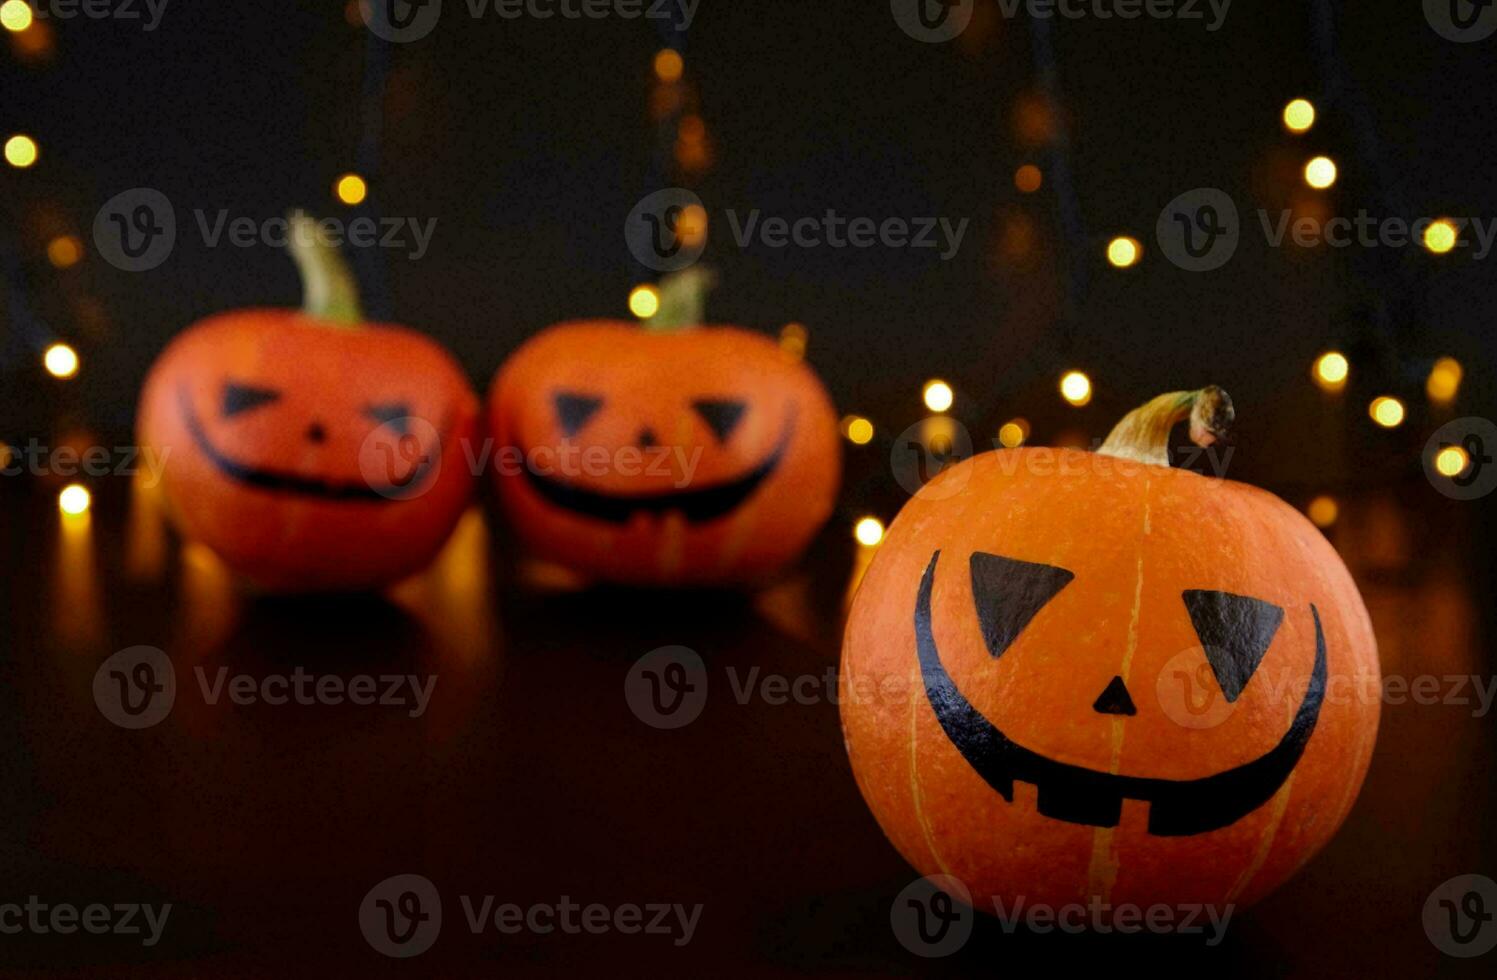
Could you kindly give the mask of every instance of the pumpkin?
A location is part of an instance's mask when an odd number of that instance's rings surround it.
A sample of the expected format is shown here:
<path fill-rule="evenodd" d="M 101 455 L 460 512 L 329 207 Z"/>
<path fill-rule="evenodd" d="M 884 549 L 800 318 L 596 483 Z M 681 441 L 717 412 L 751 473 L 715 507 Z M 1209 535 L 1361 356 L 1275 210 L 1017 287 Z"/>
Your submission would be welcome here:
<path fill-rule="evenodd" d="M 643 327 L 610 320 L 583 320 L 554 325 L 531 338 L 500 367 L 492 384 L 487 413 L 497 445 L 494 470 L 499 499 L 518 534 L 535 553 L 594 580 L 644 586 L 755 584 L 772 577 L 798 556 L 833 510 L 841 466 L 836 412 L 811 368 L 767 338 L 736 326 L 700 326 L 700 271 L 692 268 L 662 285 L 662 310 Z"/>
<path fill-rule="evenodd" d="M 165 458 L 162 487 L 167 511 L 186 538 L 206 543 L 233 570 L 261 588 L 276 591 L 362 590 L 383 586 L 419 570 L 435 556 L 469 502 L 475 480 L 462 448 L 474 438 L 478 402 L 458 364 L 433 340 L 404 327 L 364 322 L 349 272 L 335 252 L 319 242 L 311 218 L 293 215 L 290 246 L 304 277 L 305 309 L 240 309 L 207 318 L 177 335 L 155 363 L 144 386 L 138 417 L 138 438 Z"/>
<path fill-rule="evenodd" d="M 942 472 L 903 507 L 859 587 L 845 632 L 840 681 L 842 723 L 851 764 L 865 800 L 893 845 L 922 875 L 951 874 L 967 886 L 978 909 L 1032 905 L 1250 904 L 1287 879 L 1330 839 L 1351 808 L 1369 763 L 1378 721 L 1378 664 L 1370 621 L 1351 577 L 1327 541 L 1298 511 L 1259 488 L 1169 467 L 1170 428 L 1189 416 L 1191 438 L 1204 447 L 1220 438 L 1233 415 L 1229 398 L 1215 387 L 1161 396 L 1125 418 L 1097 452 L 1026 447 L 980 454 Z"/>

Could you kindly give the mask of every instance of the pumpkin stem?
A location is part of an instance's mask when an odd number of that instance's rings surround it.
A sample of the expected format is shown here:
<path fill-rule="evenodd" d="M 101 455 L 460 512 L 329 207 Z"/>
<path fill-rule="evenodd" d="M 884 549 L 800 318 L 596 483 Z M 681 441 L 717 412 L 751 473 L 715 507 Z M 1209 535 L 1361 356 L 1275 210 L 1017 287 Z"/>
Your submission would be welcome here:
<path fill-rule="evenodd" d="M 1098 451 L 1111 456 L 1167 467 L 1169 434 L 1175 424 L 1188 417 L 1190 421 L 1189 438 L 1198 446 L 1207 447 L 1224 438 L 1235 418 L 1234 408 L 1227 393 L 1214 384 L 1198 390 L 1174 392 L 1161 395 L 1129 413 L 1115 426 Z"/>
<path fill-rule="evenodd" d="M 357 326 L 364 320 L 354 276 L 336 247 L 325 241 L 319 233 L 316 221 L 305 212 L 298 209 L 289 213 L 289 249 L 301 276 L 304 293 L 302 310 L 305 314 L 341 327 Z"/>
<path fill-rule="evenodd" d="M 659 301 L 658 311 L 644 322 L 644 328 L 652 332 L 671 332 L 698 326 L 704 322 L 707 293 L 716 285 L 716 275 L 709 269 L 699 266 L 693 266 L 662 277 L 658 285 Z"/>

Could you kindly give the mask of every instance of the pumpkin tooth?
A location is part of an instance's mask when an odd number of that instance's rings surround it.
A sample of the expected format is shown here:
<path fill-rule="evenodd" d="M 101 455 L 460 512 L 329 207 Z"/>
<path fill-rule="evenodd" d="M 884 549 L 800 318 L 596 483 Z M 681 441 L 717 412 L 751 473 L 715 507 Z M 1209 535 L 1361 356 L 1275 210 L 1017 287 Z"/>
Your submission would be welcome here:
<path fill-rule="evenodd" d="M 1078 782 L 1068 780 L 1058 784 L 1054 782 L 1039 785 L 1037 808 L 1041 815 L 1078 824 L 1108 827 L 1116 826 L 1121 817 L 1122 793 L 1106 791 L 1094 785 L 1083 785 Z"/>

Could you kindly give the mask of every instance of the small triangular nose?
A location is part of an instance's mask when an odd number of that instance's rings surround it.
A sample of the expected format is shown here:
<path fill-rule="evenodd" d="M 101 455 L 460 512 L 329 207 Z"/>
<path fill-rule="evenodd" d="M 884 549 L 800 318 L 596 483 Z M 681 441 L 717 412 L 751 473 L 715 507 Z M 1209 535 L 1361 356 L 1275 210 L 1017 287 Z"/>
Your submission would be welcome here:
<path fill-rule="evenodd" d="M 1097 712 L 1107 714 L 1118 714 L 1131 716 L 1136 714 L 1136 708 L 1121 677 L 1115 676 L 1094 703 L 1093 707 Z"/>
<path fill-rule="evenodd" d="M 640 432 L 637 438 L 637 443 L 640 448 L 647 449 L 654 447 L 657 443 L 657 439 L 652 429 L 645 427 Z"/>

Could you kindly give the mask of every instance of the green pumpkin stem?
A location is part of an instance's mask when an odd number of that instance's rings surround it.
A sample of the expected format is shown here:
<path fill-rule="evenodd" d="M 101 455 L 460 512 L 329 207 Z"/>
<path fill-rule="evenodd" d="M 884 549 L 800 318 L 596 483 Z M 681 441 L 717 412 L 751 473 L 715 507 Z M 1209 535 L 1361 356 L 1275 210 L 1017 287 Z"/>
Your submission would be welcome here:
<path fill-rule="evenodd" d="M 656 314 L 642 322 L 645 329 L 652 332 L 672 332 L 699 326 L 704 322 L 707 293 L 716 285 L 716 275 L 709 269 L 699 266 L 692 266 L 677 272 L 664 276 L 658 284 L 659 306 Z"/>
<path fill-rule="evenodd" d="M 1168 446 L 1170 433 L 1174 425 L 1188 417 L 1190 421 L 1189 437 L 1193 443 L 1204 448 L 1225 438 L 1236 416 L 1230 397 L 1219 387 L 1211 385 L 1198 390 L 1174 392 L 1161 395 L 1129 413 L 1114 427 L 1098 451 L 1107 455 L 1160 466 L 1169 467 Z"/>
<path fill-rule="evenodd" d="M 304 296 L 302 310 L 307 315 L 341 327 L 354 327 L 364 322 L 355 278 L 336 246 L 324 241 L 318 230 L 317 222 L 304 211 L 296 210 L 289 215 L 289 249 L 301 275 Z"/>

